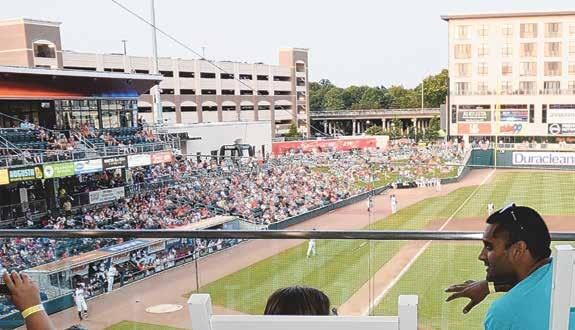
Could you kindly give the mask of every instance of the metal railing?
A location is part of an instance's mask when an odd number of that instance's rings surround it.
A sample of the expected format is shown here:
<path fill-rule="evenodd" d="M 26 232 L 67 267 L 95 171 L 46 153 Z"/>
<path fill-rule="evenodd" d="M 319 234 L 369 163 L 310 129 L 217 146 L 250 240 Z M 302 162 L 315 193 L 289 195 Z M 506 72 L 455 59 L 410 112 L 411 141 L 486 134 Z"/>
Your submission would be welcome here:
<path fill-rule="evenodd" d="M 313 118 L 331 117 L 354 116 L 377 115 L 384 115 L 388 116 L 401 115 L 426 114 L 440 115 L 440 108 L 405 108 L 403 109 L 374 109 L 352 110 L 324 111 L 318 111 L 310 112 L 310 117 Z"/>
<path fill-rule="evenodd" d="M 177 238 L 228 239 L 320 239 L 353 240 L 397 241 L 410 240 L 425 241 L 429 240 L 448 241 L 481 241 L 484 233 L 475 231 L 415 231 L 377 230 L 245 230 L 182 230 L 174 229 L 152 230 L 141 229 L 123 230 L 68 230 L 64 229 L 56 230 L 18 229 L 0 229 L 0 238 L 52 238 L 56 239 L 75 238 L 86 238 L 90 239 L 101 238 L 122 238 L 126 239 L 139 238 L 160 238 L 164 239 Z M 575 241 L 575 232 L 551 232 L 551 241 Z"/>

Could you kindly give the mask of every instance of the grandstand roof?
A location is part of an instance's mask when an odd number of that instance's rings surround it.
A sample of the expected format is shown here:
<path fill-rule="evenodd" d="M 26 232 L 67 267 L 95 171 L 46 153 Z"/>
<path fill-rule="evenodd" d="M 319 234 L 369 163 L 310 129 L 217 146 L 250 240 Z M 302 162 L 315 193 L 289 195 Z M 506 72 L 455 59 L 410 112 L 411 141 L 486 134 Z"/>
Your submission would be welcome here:
<path fill-rule="evenodd" d="M 148 90 L 161 80 L 161 75 L 128 73 L 105 72 L 74 70 L 67 70 L 5 66 L 0 66 L 0 98 L 44 98 L 67 97 L 136 97 Z"/>
<path fill-rule="evenodd" d="M 575 15 L 575 11 L 566 11 L 526 11 L 504 12 L 495 12 L 473 13 L 457 13 L 453 14 L 441 15 L 441 19 L 446 21 L 458 19 L 473 19 L 496 18 L 502 18 L 525 17 L 530 17 L 553 16 L 562 16 Z"/>

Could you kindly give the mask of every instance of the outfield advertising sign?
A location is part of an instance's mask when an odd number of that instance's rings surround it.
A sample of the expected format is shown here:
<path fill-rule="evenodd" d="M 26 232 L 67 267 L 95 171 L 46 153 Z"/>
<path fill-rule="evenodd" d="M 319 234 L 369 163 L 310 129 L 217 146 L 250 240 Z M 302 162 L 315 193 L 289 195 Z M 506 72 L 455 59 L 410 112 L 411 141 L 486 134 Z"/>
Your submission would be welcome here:
<path fill-rule="evenodd" d="M 126 157 L 122 156 L 117 156 L 119 157 L 113 157 L 105 158 L 101 161 L 103 161 L 103 169 L 105 170 L 109 170 L 126 168 L 128 163 Z"/>
<path fill-rule="evenodd" d="M 134 155 L 129 155 L 127 161 L 128 159 L 128 167 L 133 167 L 146 166 L 151 165 L 151 158 L 150 154 L 138 154 Z"/>
<path fill-rule="evenodd" d="M 113 201 L 125 197 L 125 192 L 124 187 L 116 187 L 118 188 L 104 189 L 106 190 L 93 191 L 89 193 L 89 200 L 90 204 L 100 203 L 104 202 Z"/>
<path fill-rule="evenodd" d="M 575 124 L 562 123 L 554 123 L 548 125 L 548 130 L 549 134 L 554 135 L 575 135 Z"/>
<path fill-rule="evenodd" d="M 32 180 L 39 179 L 43 179 L 43 172 L 41 166 L 31 166 L 27 167 L 22 167 L 11 169 L 9 169 L 9 178 L 10 182 L 16 182 Z"/>
<path fill-rule="evenodd" d="M 77 161 L 75 163 L 75 173 L 78 174 L 82 174 L 99 172 L 103 170 L 102 161 L 101 159 L 91 159 L 93 160 L 89 160 Z"/>
<path fill-rule="evenodd" d="M 513 152 L 512 159 L 513 165 L 520 165 L 524 166 L 526 165 L 549 166 L 575 166 L 575 152 Z"/>
<path fill-rule="evenodd" d="M 9 180 L 8 169 L 4 168 L 5 169 L 0 169 L 0 185 L 4 185 L 9 184 Z"/>
<path fill-rule="evenodd" d="M 458 122 L 487 122 L 491 121 L 491 111 L 489 110 L 459 110 L 458 113 Z"/>
<path fill-rule="evenodd" d="M 45 179 L 66 177 L 75 175 L 75 166 L 74 162 L 63 162 L 61 163 L 48 163 L 43 165 L 43 171 Z"/>

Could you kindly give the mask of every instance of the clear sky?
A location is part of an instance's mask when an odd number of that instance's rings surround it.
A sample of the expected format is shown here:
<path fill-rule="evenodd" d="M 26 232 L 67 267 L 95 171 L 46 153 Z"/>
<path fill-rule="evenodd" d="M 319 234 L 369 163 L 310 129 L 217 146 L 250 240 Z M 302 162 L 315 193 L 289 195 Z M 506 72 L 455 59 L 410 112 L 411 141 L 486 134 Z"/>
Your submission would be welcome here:
<path fill-rule="evenodd" d="M 413 87 L 426 75 L 437 72 L 447 65 L 447 23 L 439 19 L 442 14 L 485 11 L 554 10 L 575 9 L 575 2 L 564 0 L 402 0 L 398 1 L 368 0 L 341 1 L 337 0 L 203 0 L 156 0 L 157 25 L 201 53 L 202 46 L 206 46 L 206 58 L 217 60 L 228 60 L 277 64 L 277 50 L 281 47 L 301 47 L 310 49 L 310 79 L 316 81 L 325 77 L 343 88 L 349 85 L 385 85 L 402 84 L 407 87 Z M 110 53 L 122 53 L 122 39 L 128 40 L 128 54 L 151 56 L 151 29 L 109 0 L 5 0 L 0 13 L 0 18 L 22 17 L 61 21 L 63 48 L 69 50 Z M 159 55 L 186 58 L 197 58 L 193 54 L 161 36 L 159 36 Z M 149 19 L 150 13 L 149 0 L 117 0 Z"/>

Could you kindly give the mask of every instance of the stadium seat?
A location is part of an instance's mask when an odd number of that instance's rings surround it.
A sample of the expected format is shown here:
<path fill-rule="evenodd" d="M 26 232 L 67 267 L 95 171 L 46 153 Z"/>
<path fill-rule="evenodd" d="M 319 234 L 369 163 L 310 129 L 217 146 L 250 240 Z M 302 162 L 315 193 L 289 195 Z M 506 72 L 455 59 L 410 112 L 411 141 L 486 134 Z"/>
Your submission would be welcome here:
<path fill-rule="evenodd" d="M 550 320 L 550 325 L 549 329 L 569 329 L 569 321 L 571 309 L 575 307 L 575 287 L 574 282 L 575 248 L 570 245 L 556 245 L 553 250 L 553 281 L 551 297 Z"/>
<path fill-rule="evenodd" d="M 291 316 L 234 315 L 213 315 L 210 294 L 192 294 L 188 301 L 189 309 L 192 322 L 192 330 L 262 330 L 266 329 L 283 330 L 290 330 L 294 329 L 303 330 L 341 330 L 348 329 L 371 330 L 416 330 L 418 323 L 417 315 L 418 301 L 418 295 L 407 295 L 399 296 L 398 307 L 398 316 Z"/>

